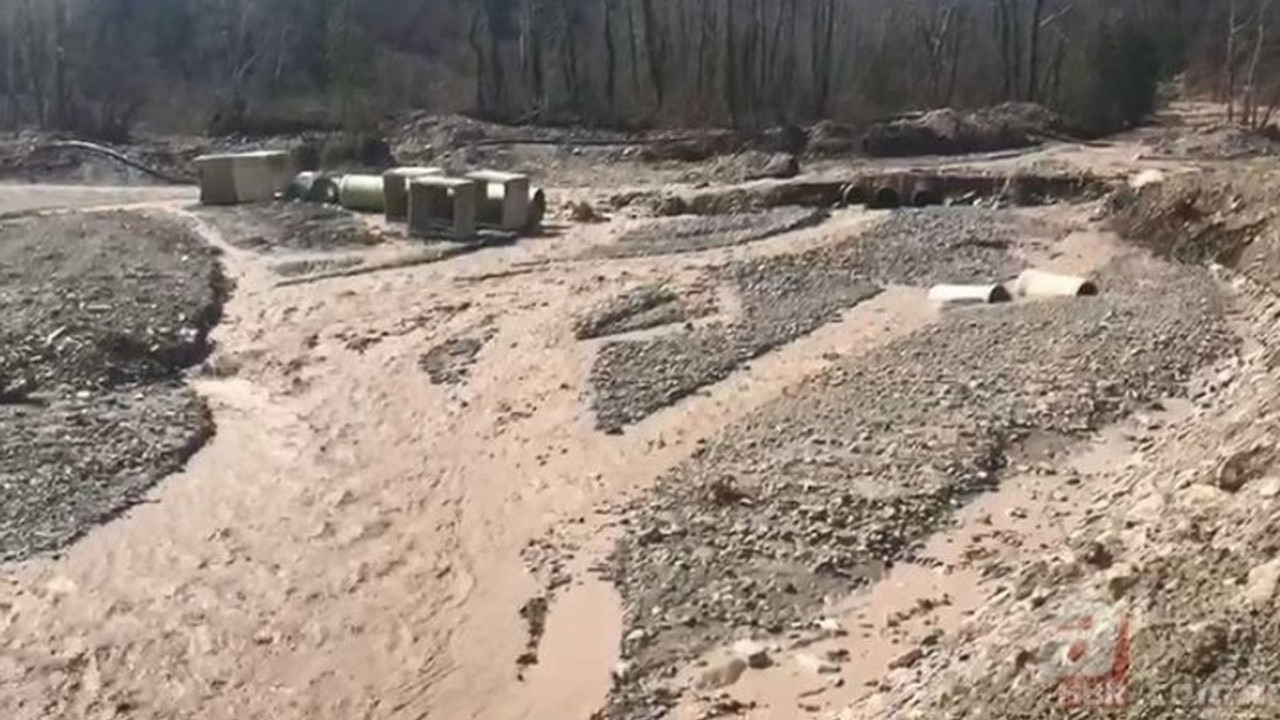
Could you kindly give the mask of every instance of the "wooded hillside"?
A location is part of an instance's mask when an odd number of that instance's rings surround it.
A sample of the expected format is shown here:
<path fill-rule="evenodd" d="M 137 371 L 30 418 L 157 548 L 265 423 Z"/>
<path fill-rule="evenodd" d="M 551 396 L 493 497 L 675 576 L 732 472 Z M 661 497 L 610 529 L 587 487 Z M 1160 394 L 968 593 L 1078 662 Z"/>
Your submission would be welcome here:
<path fill-rule="evenodd" d="M 907 109 L 1026 100 L 1049 105 L 1087 133 L 1123 128 L 1152 109 L 1158 81 L 1185 72 L 1194 90 L 1234 96 L 1248 109 L 1272 104 L 1280 91 L 1279 9 L 1269 0 L 456 0 L 0 0 L 0 127 L 37 126 L 103 137 L 122 136 L 141 121 L 158 130 L 276 132 L 312 126 L 366 126 L 397 110 L 460 111 L 509 122 L 574 123 L 609 126 L 718 125 L 748 128 L 829 118 L 857 123 Z"/>

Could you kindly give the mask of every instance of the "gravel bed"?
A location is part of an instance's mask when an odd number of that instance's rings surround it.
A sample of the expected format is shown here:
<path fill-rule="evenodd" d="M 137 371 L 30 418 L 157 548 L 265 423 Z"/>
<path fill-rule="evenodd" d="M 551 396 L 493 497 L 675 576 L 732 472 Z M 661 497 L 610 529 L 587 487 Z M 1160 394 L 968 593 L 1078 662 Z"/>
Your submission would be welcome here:
<path fill-rule="evenodd" d="M 742 303 L 741 321 L 708 325 L 654 338 L 612 341 L 600 349 L 591 373 L 592 402 L 599 428 L 613 433 L 725 377 L 747 361 L 804 336 L 839 318 L 842 312 L 877 294 L 882 285 L 980 281 L 988 282 L 1017 274 L 1023 265 L 1008 252 L 1016 237 L 1016 229 L 1008 215 L 971 208 L 897 211 L 861 235 L 800 253 L 740 261 L 718 271 L 721 281 L 734 285 Z"/>
<path fill-rule="evenodd" d="M 147 490 L 166 475 L 174 473 L 213 435 L 214 425 L 202 399 L 179 383 L 165 382 L 153 385 L 126 387 L 90 396 L 61 398 L 48 404 L 0 404 L 0 507 L 0 561 L 17 560 L 65 546 L 95 525 L 106 521 L 140 501 Z"/>
<path fill-rule="evenodd" d="M 265 253 L 283 250 L 307 250 L 322 251 L 345 250 L 377 244 L 381 240 L 372 229 L 358 214 L 339 207 L 313 203 L 279 201 L 270 203 L 229 206 L 205 206 L 196 210 L 197 215 L 216 228 L 227 242 L 236 247 Z"/>
<path fill-rule="evenodd" d="M 691 292 L 684 295 L 663 283 L 638 287 L 608 300 L 593 308 L 575 321 L 575 337 L 580 340 L 593 339 L 639 331 L 686 321 L 712 314 L 715 310 L 715 301 L 704 293 Z"/>
<path fill-rule="evenodd" d="M 612 573 L 626 600 L 626 659 L 632 663 L 631 681 L 614 693 L 618 717 L 656 717 L 669 694 L 665 676 L 715 644 L 747 629 L 776 633 L 813 619 L 826 596 L 846 594 L 882 565 L 910 556 L 912 546 L 972 493 L 989 487 L 1006 462 L 1009 444 L 1032 432 L 1077 435 L 1127 413 L 1135 403 L 1178 393 L 1188 375 L 1232 345 L 1214 283 L 1204 274 L 1133 257 L 1113 264 L 1102 279 L 1114 291 L 1101 297 L 981 308 L 950 313 L 942 321 L 836 367 L 722 432 L 628 509 L 626 536 L 618 543 Z"/>
<path fill-rule="evenodd" d="M 848 246 L 846 262 L 857 266 L 870 277 L 887 284 L 929 286 L 940 283 L 989 283 L 1001 281 L 1016 275 L 1025 267 L 1008 251 L 1018 240 L 1019 228 L 1010 214 L 996 210 L 969 207 L 898 209 L 867 232 L 864 241 Z"/>
<path fill-rule="evenodd" d="M 215 252 L 177 221 L 131 213 L 118 212 L 31 217 L 0 224 L 0 359 L 0 560 L 14 560 L 61 547 L 137 502 L 151 485 L 175 470 L 213 434 L 213 424 L 201 399 L 180 384 L 180 371 L 201 361 L 208 353 L 207 334 L 220 317 L 227 289 Z"/>
<path fill-rule="evenodd" d="M 175 220 L 118 212 L 31 217 L 0 223 L 0 323 L 0 377 L 34 391 L 65 387 L 93 389 L 172 376 L 175 370 L 199 362 L 207 352 L 206 335 L 220 317 L 226 287 L 215 252 Z"/>
<path fill-rule="evenodd" d="M 496 333 L 494 328 L 489 327 L 473 334 L 451 338 L 435 346 L 422 355 L 418 364 L 428 375 L 432 384 L 441 385 L 460 385 L 465 383 L 480 352 Z"/>
<path fill-rule="evenodd" d="M 595 257 L 622 258 L 697 252 L 717 248 L 747 244 L 820 223 L 827 218 L 826 210 L 800 207 L 780 207 L 761 212 L 726 215 L 697 215 L 661 218 L 645 222 L 621 235 L 616 244 L 592 250 L 589 255 Z"/>

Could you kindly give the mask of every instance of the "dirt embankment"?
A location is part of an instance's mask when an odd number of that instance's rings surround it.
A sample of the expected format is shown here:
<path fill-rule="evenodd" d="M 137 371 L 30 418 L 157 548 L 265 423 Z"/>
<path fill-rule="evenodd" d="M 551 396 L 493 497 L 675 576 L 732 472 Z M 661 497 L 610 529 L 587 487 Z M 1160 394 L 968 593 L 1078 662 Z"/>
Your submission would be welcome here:
<path fill-rule="evenodd" d="M 0 559 L 9 560 L 60 547 L 97 523 L 129 507 L 154 482 L 177 469 L 211 434 L 214 427 L 202 401 L 181 384 L 181 370 L 201 361 L 208 352 L 207 335 L 219 318 L 227 290 L 215 252 L 177 222 L 133 213 L 114 212 L 22 218 L 0 223 L 0 387 L 0 476 L 5 490 L 0 506 Z"/>

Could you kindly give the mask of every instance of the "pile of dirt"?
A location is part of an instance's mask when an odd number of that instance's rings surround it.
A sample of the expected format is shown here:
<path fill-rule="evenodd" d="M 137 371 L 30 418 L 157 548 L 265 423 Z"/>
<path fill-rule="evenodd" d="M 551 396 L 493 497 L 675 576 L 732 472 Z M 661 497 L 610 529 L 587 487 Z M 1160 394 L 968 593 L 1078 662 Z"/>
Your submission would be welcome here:
<path fill-rule="evenodd" d="M 237 247 L 261 252 L 288 251 L 330 251 L 372 246 L 381 242 L 381 235 L 358 214 L 336 206 L 301 202 L 278 201 L 266 204 L 227 206 L 203 206 L 196 210 L 197 214 L 216 229 L 227 242 Z"/>
<path fill-rule="evenodd" d="M 594 249 L 586 254 L 592 257 L 622 258 L 695 252 L 750 243 L 821 223 L 828 216 L 825 210 L 812 208 L 780 207 L 759 212 L 724 215 L 695 215 L 661 218 L 641 223 L 623 233 L 615 244 Z"/>
<path fill-rule="evenodd" d="M 209 351 L 208 334 L 220 317 L 227 290 L 216 254 L 182 224 L 159 217 L 116 212 L 21 218 L 0 223 L 0 387 L 0 487 L 0 559 L 15 559 L 62 546 L 138 500 L 149 486 L 176 469 L 213 433 L 212 422 L 201 400 L 179 382 L 182 370 L 202 361 Z"/>
<path fill-rule="evenodd" d="M 891 157 L 929 155 L 946 155 L 993 151 L 1031 146 L 1062 133 L 1063 123 L 1052 111 L 1033 103 L 1007 103 L 996 106 L 967 111 L 944 108 L 897 118 L 873 124 L 862 138 L 862 150 L 872 157 Z"/>
<path fill-rule="evenodd" d="M 1280 155 L 1280 140 L 1273 126 L 1263 130 L 1254 130 L 1236 125 L 1214 124 L 1164 133 L 1151 142 L 1151 155 L 1162 157 L 1191 160 L 1229 160 L 1259 157 L 1272 157 Z"/>
<path fill-rule="evenodd" d="M 1131 411 L 1140 402 L 1178 393 L 1190 374 L 1232 346 L 1215 284 L 1207 274 L 1136 257 L 1118 261 L 1101 274 L 1107 293 L 1097 298 L 1033 303 L 949 313 L 937 324 L 841 364 L 730 427 L 660 481 L 652 494 L 633 503 L 612 570 L 626 601 L 628 679 L 613 696 L 621 717 L 657 718 L 683 689 L 673 676 L 701 653 L 739 633 L 778 634 L 816 620 L 826 598 L 846 595 L 884 565 L 911 557 L 916 542 L 941 524 L 964 499 L 993 485 L 1013 444 L 1030 433 L 1077 437 Z"/>
<path fill-rule="evenodd" d="M 1128 189 L 1117 192 L 1109 200 L 1110 219 L 1120 233 L 1149 248 L 1158 255 L 1189 263 L 1213 262 L 1234 268 L 1247 277 L 1280 292 L 1280 244 L 1276 219 L 1280 211 L 1280 192 L 1276 189 L 1280 174 L 1269 170 L 1223 170 L 1176 175 L 1136 191 Z"/>

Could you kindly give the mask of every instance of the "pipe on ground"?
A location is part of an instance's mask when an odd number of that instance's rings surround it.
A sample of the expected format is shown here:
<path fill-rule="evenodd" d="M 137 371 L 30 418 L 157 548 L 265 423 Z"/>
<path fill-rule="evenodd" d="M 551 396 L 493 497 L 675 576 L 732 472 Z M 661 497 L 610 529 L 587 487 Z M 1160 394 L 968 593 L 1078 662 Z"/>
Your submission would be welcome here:
<path fill-rule="evenodd" d="M 344 176 L 338 181 L 338 195 L 339 203 L 345 208 L 356 211 L 369 212 L 385 212 L 385 195 L 383 178 L 379 175 L 357 175 L 353 174 Z"/>
<path fill-rule="evenodd" d="M 1001 284 L 985 285 L 958 285 L 942 284 L 934 287 L 929 291 L 928 300 L 945 306 L 954 305 L 994 304 L 1012 301 L 1013 295 Z"/>
<path fill-rule="evenodd" d="M 1099 294 L 1099 289 L 1094 282 L 1082 277 L 1058 274 L 1032 269 L 1023 272 L 1014 283 L 1015 295 L 1027 298 L 1041 298 L 1094 296 Z"/>

